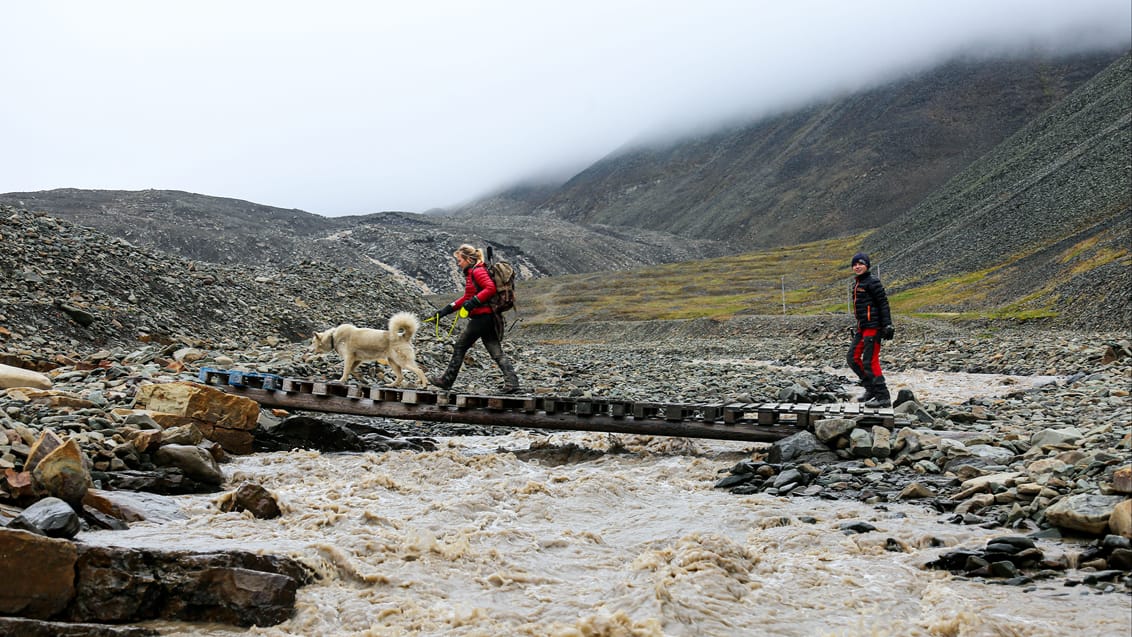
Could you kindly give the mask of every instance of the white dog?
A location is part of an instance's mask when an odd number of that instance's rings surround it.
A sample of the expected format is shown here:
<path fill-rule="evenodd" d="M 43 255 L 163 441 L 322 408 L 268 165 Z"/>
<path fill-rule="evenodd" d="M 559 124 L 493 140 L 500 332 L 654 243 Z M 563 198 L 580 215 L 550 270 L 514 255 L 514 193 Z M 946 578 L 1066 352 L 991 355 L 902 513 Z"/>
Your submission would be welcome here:
<path fill-rule="evenodd" d="M 311 349 L 317 353 L 335 351 L 344 359 L 344 369 L 340 382 L 344 383 L 360 363 L 373 361 L 390 364 L 396 376 L 394 385 L 400 387 L 404 381 L 402 368 L 412 371 L 418 377 L 418 387 L 423 388 L 427 386 L 426 374 L 415 362 L 415 349 L 411 342 L 420 325 L 416 316 L 407 312 L 399 312 L 390 317 L 388 330 L 381 330 L 357 327 L 351 324 L 344 324 L 313 335 Z M 385 376 L 380 366 L 378 372 L 383 384 Z"/>

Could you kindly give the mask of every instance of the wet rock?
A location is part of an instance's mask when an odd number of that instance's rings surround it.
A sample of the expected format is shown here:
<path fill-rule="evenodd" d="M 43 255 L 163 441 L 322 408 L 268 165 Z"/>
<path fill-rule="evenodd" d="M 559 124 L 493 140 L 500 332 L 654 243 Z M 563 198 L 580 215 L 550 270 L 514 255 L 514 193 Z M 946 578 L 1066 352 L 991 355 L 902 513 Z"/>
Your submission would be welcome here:
<path fill-rule="evenodd" d="M 201 493 L 212 493 L 217 491 L 217 484 L 197 481 L 188 476 L 178 467 L 171 466 L 146 470 L 137 470 L 129 469 L 101 472 L 92 472 L 92 477 L 104 488 L 117 491 L 132 491 L 166 495 Z"/>
<path fill-rule="evenodd" d="M 1045 510 L 1045 517 L 1050 523 L 1060 528 L 1092 534 L 1102 534 L 1108 527 L 1110 519 L 1117 505 L 1126 500 L 1120 496 L 1107 496 L 1096 494 L 1077 494 L 1063 498 Z"/>
<path fill-rule="evenodd" d="M 154 461 L 161 466 L 175 467 L 183 471 L 185 475 L 198 482 L 214 485 L 220 485 L 223 481 L 223 473 L 214 457 L 206 450 L 198 446 L 190 445 L 171 444 L 162 446 L 154 453 Z"/>
<path fill-rule="evenodd" d="M 260 485 L 243 484 L 234 492 L 221 499 L 219 506 L 221 510 L 226 512 L 235 511 L 248 511 L 258 519 L 271 519 L 281 516 L 281 511 L 274 495 Z"/>
<path fill-rule="evenodd" d="M 767 460 L 772 463 L 794 462 L 803 461 L 817 463 L 836 461 L 836 456 L 827 446 L 822 443 L 809 431 L 804 431 L 773 443 L 767 455 Z"/>
<path fill-rule="evenodd" d="M 66 609 L 74 594 L 75 574 L 74 570 L 77 559 L 77 552 L 73 543 L 65 540 L 51 538 L 20 530 L 0 529 L 0 561 L 6 573 L 19 576 L 19 586 L 13 586 L 11 581 L 0 588 L 0 614 L 40 619 L 50 619 Z"/>
<path fill-rule="evenodd" d="M 814 430 L 814 435 L 822 442 L 827 444 L 835 440 L 841 436 L 846 435 L 854 429 L 856 425 L 856 420 L 845 418 L 837 418 L 835 419 L 824 419 L 816 421 L 813 426 Z"/>
<path fill-rule="evenodd" d="M 363 451 L 367 448 L 362 438 L 348 428 L 322 419 L 305 416 L 293 416 L 284 420 L 269 432 L 263 431 L 256 431 L 256 449 L 264 451 L 278 451 L 299 448 L 330 452 L 339 451 Z"/>
<path fill-rule="evenodd" d="M 159 522 L 185 518 L 179 504 L 172 498 L 156 493 L 133 490 L 108 491 L 99 489 L 90 489 L 84 499 L 84 505 L 111 517 L 128 523 L 146 520 Z"/>
<path fill-rule="evenodd" d="M 39 500 L 25 509 L 21 513 L 9 526 L 33 531 L 52 538 L 73 538 L 80 531 L 80 524 L 79 517 L 71 506 L 67 502 L 55 497 L 48 497 Z"/>
<path fill-rule="evenodd" d="M 84 623 L 59 622 L 7 617 L 0 617 L 0 634 L 24 637 L 153 637 L 160 634 L 157 630 L 132 626 L 126 626 Z"/>
<path fill-rule="evenodd" d="M 852 533 L 860 534 L 867 533 L 877 530 L 875 526 L 866 522 L 860 521 L 855 521 L 843 523 L 838 527 L 847 534 Z"/>
<path fill-rule="evenodd" d="M 69 609 L 70 620 L 105 623 L 128 622 L 149 619 L 167 619 L 217 622 L 241 626 L 271 626 L 286 620 L 294 613 L 295 594 L 299 586 L 312 580 L 311 572 L 292 560 L 239 552 L 210 554 L 153 551 L 79 545 L 74 568 L 74 598 Z"/>

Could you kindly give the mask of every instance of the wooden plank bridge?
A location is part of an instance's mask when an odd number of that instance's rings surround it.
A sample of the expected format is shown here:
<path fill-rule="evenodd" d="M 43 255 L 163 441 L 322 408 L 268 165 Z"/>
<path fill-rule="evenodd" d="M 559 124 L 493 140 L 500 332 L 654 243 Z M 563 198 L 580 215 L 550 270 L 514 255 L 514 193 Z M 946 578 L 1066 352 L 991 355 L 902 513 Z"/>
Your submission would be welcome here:
<path fill-rule="evenodd" d="M 602 397 L 586 398 L 547 396 L 502 396 L 350 384 L 326 381 L 286 378 L 277 375 L 205 368 L 198 373 L 200 382 L 233 394 L 244 396 L 268 407 L 400 419 L 542 429 L 571 430 L 761 442 L 773 442 L 810 428 L 818 420 L 832 418 L 856 419 L 860 425 L 894 427 L 897 420 L 892 408 L 868 408 L 856 403 L 817 404 L 803 403 L 737 403 L 699 404 L 643 402 Z"/>

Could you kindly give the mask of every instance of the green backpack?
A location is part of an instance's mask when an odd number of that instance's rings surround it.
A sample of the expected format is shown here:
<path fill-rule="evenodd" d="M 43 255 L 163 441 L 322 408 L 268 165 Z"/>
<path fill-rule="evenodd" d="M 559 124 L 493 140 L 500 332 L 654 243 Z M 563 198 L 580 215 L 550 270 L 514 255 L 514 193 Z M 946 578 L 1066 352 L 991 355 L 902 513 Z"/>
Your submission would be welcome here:
<path fill-rule="evenodd" d="M 514 285 L 515 275 L 514 268 L 506 261 L 493 261 L 493 249 L 488 245 L 487 255 L 488 270 L 496 287 L 496 293 L 486 302 L 496 314 L 514 309 L 515 299 L 515 289 Z"/>

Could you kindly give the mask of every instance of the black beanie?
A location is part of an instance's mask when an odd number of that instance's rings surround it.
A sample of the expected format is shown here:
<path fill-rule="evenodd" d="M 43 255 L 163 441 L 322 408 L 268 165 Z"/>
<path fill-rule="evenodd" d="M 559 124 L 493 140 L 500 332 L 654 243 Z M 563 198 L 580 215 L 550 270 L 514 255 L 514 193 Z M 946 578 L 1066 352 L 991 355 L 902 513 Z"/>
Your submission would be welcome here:
<path fill-rule="evenodd" d="M 851 266 L 859 262 L 864 264 L 868 270 L 871 267 L 870 260 L 867 254 L 861 252 L 857 252 L 852 258 L 851 262 Z"/>

